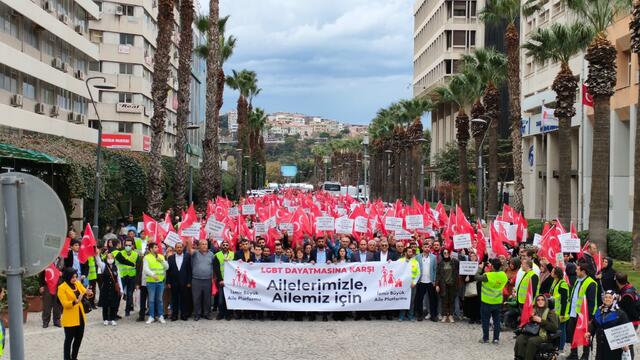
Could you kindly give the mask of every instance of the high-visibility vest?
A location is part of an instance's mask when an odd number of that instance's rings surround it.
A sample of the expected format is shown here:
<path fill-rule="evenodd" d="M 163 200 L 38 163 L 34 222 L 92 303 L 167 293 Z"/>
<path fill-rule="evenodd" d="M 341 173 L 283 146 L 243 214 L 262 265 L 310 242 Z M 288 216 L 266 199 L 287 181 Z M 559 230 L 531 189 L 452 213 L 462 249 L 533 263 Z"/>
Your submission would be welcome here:
<path fill-rule="evenodd" d="M 96 280 L 97 278 L 97 271 L 95 262 L 95 258 L 92 256 L 88 258 L 88 268 L 89 266 L 88 273 L 88 277 L 87 275 L 88 280 Z"/>
<path fill-rule="evenodd" d="M 223 278 L 223 279 L 220 280 L 224 280 L 224 262 L 227 261 L 232 261 L 234 258 L 234 253 L 230 251 L 225 255 L 222 251 L 218 251 L 215 255 L 219 262 L 220 266 L 220 271 Z"/>
<path fill-rule="evenodd" d="M 503 300 L 502 292 L 508 281 L 508 278 L 505 272 L 500 271 L 498 272 L 489 272 L 485 274 L 487 277 L 488 281 L 483 281 L 481 289 L 481 300 L 483 303 L 495 305 L 498 304 L 502 304 Z"/>
<path fill-rule="evenodd" d="M 1 358 L 3 354 L 4 344 L 4 328 L 2 324 L 0 322 L 0 356 Z"/>
<path fill-rule="evenodd" d="M 121 277 L 136 277 L 136 266 L 131 266 L 117 262 L 117 266 Z M 130 254 L 123 250 L 119 252 L 124 258 L 128 260 L 134 264 L 137 263 L 138 253 L 132 250 Z"/>
<path fill-rule="evenodd" d="M 580 287 L 578 290 L 578 297 L 575 304 L 571 304 L 575 309 L 575 313 L 578 314 L 580 313 L 583 300 L 585 296 L 587 289 L 593 283 L 596 288 L 594 292 L 593 306 L 593 310 L 591 314 L 592 315 L 596 314 L 597 306 L 595 305 L 597 302 L 597 284 L 591 277 L 587 276 L 581 283 Z M 573 301 L 573 293 L 576 289 L 575 290 L 575 286 L 571 294 L 571 298 Z"/>
<path fill-rule="evenodd" d="M 531 278 L 536 273 L 532 270 L 529 270 L 523 277 L 519 284 L 517 292 L 517 299 L 519 304 L 524 304 L 525 302 L 528 289 Z M 537 287 L 533 291 L 532 298 L 535 298 L 537 295 L 539 287 L 539 281 Z"/>
<path fill-rule="evenodd" d="M 411 274 L 412 284 L 416 284 L 420 275 L 420 265 L 414 256 L 410 259 L 407 259 L 404 257 L 398 260 L 407 262 L 408 261 L 411 266 Z"/>
<path fill-rule="evenodd" d="M 146 283 L 153 283 L 162 282 L 165 277 L 165 270 L 162 261 L 164 261 L 164 257 L 159 254 L 157 259 L 151 254 L 147 254 L 144 259 L 147 261 L 149 268 L 158 278 L 157 280 L 150 276 L 146 276 Z"/>
<path fill-rule="evenodd" d="M 566 306 L 564 314 L 561 314 L 561 302 L 560 289 L 565 289 L 568 297 L 569 295 L 569 287 L 567 283 L 562 279 L 558 280 L 554 280 L 551 287 L 554 300 L 554 307 L 555 311 L 558 316 L 560 321 L 564 322 L 568 319 L 570 306 Z M 559 317 L 565 317 L 564 321 Z"/>

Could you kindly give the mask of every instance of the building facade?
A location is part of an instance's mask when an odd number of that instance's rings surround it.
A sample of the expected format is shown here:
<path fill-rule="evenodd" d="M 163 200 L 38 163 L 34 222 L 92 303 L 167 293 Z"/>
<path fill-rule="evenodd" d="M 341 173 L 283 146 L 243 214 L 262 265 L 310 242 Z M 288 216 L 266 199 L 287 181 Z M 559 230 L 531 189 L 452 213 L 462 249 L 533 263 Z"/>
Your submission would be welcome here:
<path fill-rule="evenodd" d="M 17 130 L 61 136 L 77 140 L 97 143 L 97 131 L 87 126 L 89 94 L 84 83 L 85 78 L 89 72 L 89 64 L 99 59 L 99 48 L 89 40 L 88 29 L 89 20 L 99 18 L 100 14 L 98 6 L 91 0 L 1 0 L 0 5 L 0 111 L 3 115 L 0 119 L 0 126 Z"/>

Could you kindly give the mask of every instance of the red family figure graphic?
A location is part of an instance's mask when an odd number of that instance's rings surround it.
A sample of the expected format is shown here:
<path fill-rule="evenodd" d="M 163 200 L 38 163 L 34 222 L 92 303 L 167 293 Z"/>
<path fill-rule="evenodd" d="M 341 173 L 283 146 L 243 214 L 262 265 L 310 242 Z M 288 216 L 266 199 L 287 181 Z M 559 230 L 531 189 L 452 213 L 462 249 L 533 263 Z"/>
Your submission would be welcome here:
<path fill-rule="evenodd" d="M 386 266 L 382 266 L 382 275 L 380 279 L 379 280 L 379 286 L 382 287 L 401 287 L 402 285 L 402 281 L 398 279 L 394 279 L 394 276 L 392 268 L 388 270 Z M 401 285 L 398 285 L 398 281 L 399 283 Z"/>
<path fill-rule="evenodd" d="M 234 268 L 236 277 L 232 280 L 232 286 L 251 288 L 255 288 L 256 286 L 256 282 L 248 276 L 248 272 L 246 270 L 242 270 L 238 267 Z"/>

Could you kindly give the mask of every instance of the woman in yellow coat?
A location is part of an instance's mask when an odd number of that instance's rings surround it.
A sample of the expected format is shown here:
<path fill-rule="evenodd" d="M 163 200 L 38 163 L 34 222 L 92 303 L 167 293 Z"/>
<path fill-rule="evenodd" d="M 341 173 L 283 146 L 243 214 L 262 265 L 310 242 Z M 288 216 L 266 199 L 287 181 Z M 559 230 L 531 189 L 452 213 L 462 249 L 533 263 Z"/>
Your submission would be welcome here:
<path fill-rule="evenodd" d="M 65 334 L 64 347 L 64 360 L 72 360 L 77 359 L 80 346 L 82 341 L 86 319 L 82 302 L 83 297 L 88 297 L 93 296 L 91 290 L 87 290 L 77 278 L 77 272 L 72 268 L 66 268 L 63 273 L 63 283 L 59 285 L 57 295 L 63 308 L 61 323 L 64 329 Z"/>

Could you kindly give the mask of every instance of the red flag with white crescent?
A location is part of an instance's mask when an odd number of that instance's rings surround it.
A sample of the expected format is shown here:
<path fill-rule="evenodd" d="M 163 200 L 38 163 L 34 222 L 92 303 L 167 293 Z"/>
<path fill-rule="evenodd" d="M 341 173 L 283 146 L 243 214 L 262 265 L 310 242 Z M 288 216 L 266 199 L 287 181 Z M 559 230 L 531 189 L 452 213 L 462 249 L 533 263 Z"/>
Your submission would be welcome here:
<path fill-rule="evenodd" d="M 44 270 L 45 274 L 44 275 L 48 290 L 51 295 L 55 295 L 57 289 L 58 283 L 61 273 L 55 264 L 56 263 L 52 263 Z"/>
<path fill-rule="evenodd" d="M 96 255 L 95 248 L 97 243 L 93 234 L 90 224 L 87 223 L 81 242 L 80 251 L 79 249 L 78 258 L 81 263 L 85 263 L 88 259 L 88 258 Z"/>
<path fill-rule="evenodd" d="M 521 313 L 520 323 L 519 327 L 522 327 L 527 324 L 530 320 L 530 318 L 533 313 L 533 299 L 532 282 L 530 281 L 528 285 L 525 302 L 522 309 L 522 315 Z"/>
<path fill-rule="evenodd" d="M 589 319 L 587 299 L 584 296 L 583 299 L 580 311 L 578 314 L 578 316 L 574 333 L 573 339 L 571 343 L 571 347 L 572 349 L 576 348 L 580 346 L 589 346 L 589 340 L 586 336 L 588 329 Z"/>

